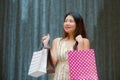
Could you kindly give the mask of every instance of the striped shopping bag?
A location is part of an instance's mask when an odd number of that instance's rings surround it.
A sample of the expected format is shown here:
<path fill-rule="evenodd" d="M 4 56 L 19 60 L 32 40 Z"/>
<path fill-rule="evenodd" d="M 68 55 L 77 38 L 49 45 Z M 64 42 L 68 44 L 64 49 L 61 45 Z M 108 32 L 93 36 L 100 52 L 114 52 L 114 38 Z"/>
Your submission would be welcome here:
<path fill-rule="evenodd" d="M 31 62 L 29 69 L 28 74 L 29 75 L 33 77 L 39 77 L 47 73 L 47 56 L 48 52 L 47 54 L 47 49 L 41 49 L 43 50 L 33 52 L 33 54 Z"/>

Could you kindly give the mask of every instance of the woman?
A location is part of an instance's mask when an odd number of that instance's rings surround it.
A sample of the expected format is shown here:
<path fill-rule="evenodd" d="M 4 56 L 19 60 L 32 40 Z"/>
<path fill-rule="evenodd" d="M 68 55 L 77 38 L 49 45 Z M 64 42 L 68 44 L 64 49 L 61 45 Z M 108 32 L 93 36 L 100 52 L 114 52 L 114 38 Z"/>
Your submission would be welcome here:
<path fill-rule="evenodd" d="M 73 13 L 69 13 L 65 15 L 64 20 L 64 27 L 63 25 L 64 30 L 64 34 L 62 38 L 59 37 L 59 38 L 54 39 L 52 44 L 51 53 L 54 65 L 56 66 L 55 73 L 53 79 L 54 80 L 69 80 L 69 70 L 68 61 L 67 54 L 67 50 L 73 50 L 75 49 L 75 45 L 77 42 L 77 46 L 76 49 L 81 50 L 85 49 L 89 49 L 90 48 L 90 44 L 88 38 L 87 40 L 87 35 L 85 30 L 85 26 L 84 25 L 83 20 L 79 13 L 71 12 Z M 42 39 L 44 46 L 45 47 L 49 47 L 48 43 L 50 38 L 50 37 L 51 36 L 47 35 L 42 38 Z"/>

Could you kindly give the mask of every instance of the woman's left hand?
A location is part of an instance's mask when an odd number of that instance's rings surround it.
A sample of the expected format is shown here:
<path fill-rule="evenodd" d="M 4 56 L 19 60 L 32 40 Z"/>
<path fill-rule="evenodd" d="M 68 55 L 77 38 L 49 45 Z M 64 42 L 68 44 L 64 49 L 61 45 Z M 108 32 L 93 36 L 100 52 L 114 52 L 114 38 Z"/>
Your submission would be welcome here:
<path fill-rule="evenodd" d="M 78 43 L 83 43 L 83 39 L 81 35 L 79 35 L 75 38 Z"/>

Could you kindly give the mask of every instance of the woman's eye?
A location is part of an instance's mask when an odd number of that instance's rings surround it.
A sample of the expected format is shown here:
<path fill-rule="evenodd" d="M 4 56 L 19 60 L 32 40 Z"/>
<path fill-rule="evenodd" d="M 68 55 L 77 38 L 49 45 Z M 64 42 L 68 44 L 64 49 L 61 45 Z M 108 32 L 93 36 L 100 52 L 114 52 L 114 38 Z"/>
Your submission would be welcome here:
<path fill-rule="evenodd" d="M 70 22 L 73 22 L 71 19 Z"/>
<path fill-rule="evenodd" d="M 70 22 L 71 23 L 75 21 L 71 20 L 66 20 L 63 22 Z"/>

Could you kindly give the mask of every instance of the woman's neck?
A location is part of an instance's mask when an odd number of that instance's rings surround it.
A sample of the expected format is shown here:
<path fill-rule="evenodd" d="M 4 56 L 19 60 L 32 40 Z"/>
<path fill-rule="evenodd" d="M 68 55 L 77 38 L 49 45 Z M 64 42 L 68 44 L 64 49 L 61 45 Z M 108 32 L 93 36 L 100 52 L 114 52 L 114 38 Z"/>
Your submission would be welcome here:
<path fill-rule="evenodd" d="M 67 39 L 72 40 L 74 40 L 74 38 L 73 34 L 68 34 L 68 35 Z"/>
<path fill-rule="evenodd" d="M 74 41 L 74 37 L 72 36 L 67 36 L 65 39 L 67 40 Z"/>

